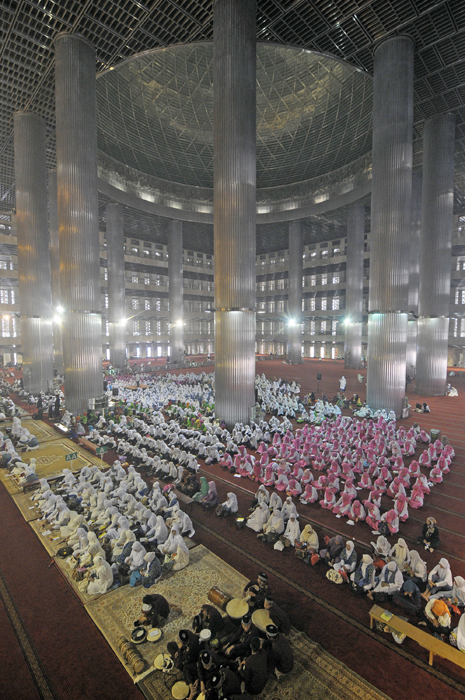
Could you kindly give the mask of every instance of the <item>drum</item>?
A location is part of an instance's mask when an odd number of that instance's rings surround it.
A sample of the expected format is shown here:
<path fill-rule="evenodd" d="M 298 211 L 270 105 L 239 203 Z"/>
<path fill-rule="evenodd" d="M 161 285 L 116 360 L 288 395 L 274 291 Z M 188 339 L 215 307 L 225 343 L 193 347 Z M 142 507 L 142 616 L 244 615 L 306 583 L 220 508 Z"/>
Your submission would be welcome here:
<path fill-rule="evenodd" d="M 153 665 L 155 669 L 162 671 L 163 669 L 169 670 L 174 667 L 173 661 L 170 655 L 166 653 L 161 653 L 155 657 Z"/>
<path fill-rule="evenodd" d="M 178 681 L 173 685 L 172 690 L 172 696 L 177 700 L 184 700 L 189 694 L 189 686 L 183 681 Z"/>
<path fill-rule="evenodd" d="M 222 591 L 217 587 L 212 587 L 208 593 L 208 599 L 213 603 L 219 607 L 220 609 L 225 610 L 228 603 L 232 598 Z"/>
<path fill-rule="evenodd" d="M 252 622 L 260 631 L 265 632 L 267 624 L 273 624 L 268 612 L 268 610 L 262 609 L 257 609 L 252 615 Z"/>
<path fill-rule="evenodd" d="M 137 627 L 132 631 L 131 635 L 131 639 L 134 644 L 140 644 L 146 641 L 147 636 L 147 632 L 145 628 L 143 627 Z"/>
<path fill-rule="evenodd" d="M 207 629 L 202 629 L 199 636 L 201 642 L 209 642 L 211 638 L 211 630 Z"/>
<path fill-rule="evenodd" d="M 159 641 L 162 637 L 162 630 L 161 630 L 157 628 L 153 628 L 147 631 L 147 641 L 154 643 Z"/>
<path fill-rule="evenodd" d="M 233 619 L 240 619 L 247 613 L 249 609 L 249 605 L 245 599 L 238 598 L 234 598 L 228 602 L 226 607 L 226 611 L 229 617 Z"/>

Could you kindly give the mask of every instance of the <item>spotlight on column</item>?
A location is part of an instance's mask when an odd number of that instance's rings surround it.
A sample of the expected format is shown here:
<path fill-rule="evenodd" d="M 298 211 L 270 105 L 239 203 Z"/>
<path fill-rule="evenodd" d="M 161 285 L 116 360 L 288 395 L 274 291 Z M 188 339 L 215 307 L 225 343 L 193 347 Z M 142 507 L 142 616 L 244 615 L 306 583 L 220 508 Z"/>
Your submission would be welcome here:
<path fill-rule="evenodd" d="M 127 322 L 127 320 L 124 316 L 119 322 L 120 325 L 125 326 Z"/>
<path fill-rule="evenodd" d="M 289 326 L 293 326 L 297 325 L 297 321 L 295 319 L 291 318 L 288 320 L 288 324 Z"/>
<path fill-rule="evenodd" d="M 182 327 L 183 325 L 183 321 L 182 319 L 178 319 L 175 323 L 174 325 L 178 327 Z"/>
<path fill-rule="evenodd" d="M 64 312 L 64 310 L 63 306 L 59 305 L 56 308 L 56 310 L 57 314 L 61 316 Z"/>
<path fill-rule="evenodd" d="M 348 326 L 351 322 L 351 320 L 350 316 L 349 316 L 344 319 L 344 325 Z"/>
<path fill-rule="evenodd" d="M 53 317 L 53 322 L 57 324 L 60 323 L 61 323 L 62 319 L 61 315 L 57 314 L 56 313 Z"/>

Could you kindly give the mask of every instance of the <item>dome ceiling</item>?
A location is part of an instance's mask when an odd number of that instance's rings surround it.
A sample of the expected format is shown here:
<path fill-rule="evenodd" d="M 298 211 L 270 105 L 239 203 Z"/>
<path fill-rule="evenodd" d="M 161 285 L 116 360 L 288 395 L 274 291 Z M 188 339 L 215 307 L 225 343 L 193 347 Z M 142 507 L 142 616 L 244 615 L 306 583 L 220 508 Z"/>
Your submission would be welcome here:
<path fill-rule="evenodd" d="M 204 42 L 144 52 L 99 75 L 97 82 L 98 148 L 108 157 L 150 176 L 185 185 L 211 188 L 213 184 L 213 45 Z M 268 188 L 297 183 L 325 174 L 350 163 L 371 150 L 372 77 L 362 71 L 339 60 L 314 52 L 268 43 L 257 44 L 257 188 Z"/>

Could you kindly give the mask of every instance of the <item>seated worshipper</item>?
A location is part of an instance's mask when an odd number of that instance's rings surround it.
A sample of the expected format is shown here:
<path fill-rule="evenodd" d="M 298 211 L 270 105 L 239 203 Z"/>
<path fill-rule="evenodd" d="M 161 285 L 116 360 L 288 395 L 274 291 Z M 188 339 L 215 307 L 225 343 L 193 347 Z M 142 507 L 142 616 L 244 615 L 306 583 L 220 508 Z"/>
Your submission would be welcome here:
<path fill-rule="evenodd" d="M 153 628 L 157 628 L 168 618 L 170 609 L 168 601 L 161 595 L 157 594 L 146 594 L 142 600 L 142 615 L 135 621 L 134 626 L 148 626 Z"/>
<path fill-rule="evenodd" d="M 219 611 L 213 606 L 205 603 L 201 608 L 200 613 L 194 617 L 193 624 L 193 630 L 197 635 L 204 629 L 210 630 L 211 634 L 211 639 L 216 639 L 222 632 L 224 625 L 223 617 Z"/>
<path fill-rule="evenodd" d="M 443 635 L 449 635 L 451 620 L 451 615 L 448 607 L 445 601 L 440 599 L 433 599 L 428 602 L 422 614 L 424 619 L 424 620 L 418 623 L 418 625 L 425 626 L 434 634 L 434 636 L 439 638 Z"/>
<path fill-rule="evenodd" d="M 265 629 L 266 639 L 264 645 L 268 659 L 268 673 L 272 675 L 289 673 L 294 668 L 294 658 L 291 646 L 284 634 L 280 633 L 276 625 L 270 624 Z"/>
<path fill-rule="evenodd" d="M 217 506 L 216 515 L 225 517 L 231 514 L 234 514 L 238 512 L 238 504 L 236 495 L 232 491 L 227 494 L 227 500 L 221 504 Z"/>
<path fill-rule="evenodd" d="M 315 503 L 318 499 L 318 493 L 316 489 L 312 483 L 307 483 L 300 497 L 300 502 L 306 505 L 310 503 Z"/>
<path fill-rule="evenodd" d="M 261 639 L 257 636 L 252 638 L 250 646 L 251 654 L 240 662 L 238 668 L 238 673 L 244 684 L 246 692 L 252 695 L 258 695 L 263 691 L 267 683 L 268 679 L 267 654 L 265 649 L 262 649 Z"/>
<path fill-rule="evenodd" d="M 132 546 L 130 554 L 126 557 L 124 561 L 127 566 L 129 566 L 129 572 L 138 571 L 145 565 L 144 558 L 146 554 L 146 550 L 140 542 L 135 541 Z"/>
<path fill-rule="evenodd" d="M 303 558 L 306 563 L 311 563 L 311 559 L 312 555 L 317 554 L 319 550 L 319 540 L 318 535 L 311 524 L 307 524 L 301 533 L 299 539 L 300 540 L 295 542 L 296 552 L 299 550 L 303 552 Z"/>
<path fill-rule="evenodd" d="M 448 560 L 442 557 L 439 562 L 430 572 L 428 576 L 427 586 L 425 592 L 421 595 L 425 600 L 429 600 L 429 597 L 439 592 L 444 592 L 451 591 L 453 586 L 452 574 Z"/>
<path fill-rule="evenodd" d="M 227 639 L 222 648 L 223 653 L 230 659 L 243 658 L 250 654 L 250 647 L 251 639 L 259 634 L 257 627 L 253 624 L 251 616 L 248 612 L 241 618 L 241 623 Z"/>
<path fill-rule="evenodd" d="M 200 500 L 200 502 L 203 508 L 215 508 L 218 502 L 218 497 L 215 483 L 212 479 L 208 484 L 209 489 L 207 494 Z"/>
<path fill-rule="evenodd" d="M 465 606 L 465 581 L 462 577 L 458 576 L 453 579 L 453 586 L 451 590 L 441 590 L 430 596 L 430 600 L 442 598 L 456 606 L 463 607 Z"/>
<path fill-rule="evenodd" d="M 388 530 L 387 535 L 391 534 L 396 534 L 399 530 L 399 518 L 395 510 L 391 509 L 383 514 L 381 517 L 381 521 L 380 525 L 384 523 L 387 525 Z"/>
<path fill-rule="evenodd" d="M 439 548 L 440 544 L 439 531 L 437 526 L 436 521 L 433 517 L 428 517 L 425 524 L 423 525 L 422 532 L 421 536 L 417 539 L 417 543 L 424 545 L 425 550 L 429 551 L 433 551 Z"/>
<path fill-rule="evenodd" d="M 463 652 L 465 651 L 465 613 L 461 615 L 458 626 L 452 630 L 450 634 L 449 639 L 450 644 L 458 649 Z"/>
<path fill-rule="evenodd" d="M 261 484 L 258 489 L 253 500 L 252 499 L 250 511 L 264 503 L 268 505 L 270 501 L 270 496 L 267 490 L 263 484 Z"/>
<path fill-rule="evenodd" d="M 393 595 L 392 602 L 396 605 L 402 608 L 411 614 L 418 615 L 421 613 L 421 594 L 419 589 L 412 579 L 407 579 L 402 585 L 401 589 Z"/>
<path fill-rule="evenodd" d="M 391 546 L 387 539 L 383 535 L 379 535 L 376 542 L 371 542 L 371 546 L 372 546 L 375 557 L 386 560 L 389 555 L 390 549 L 391 551 Z"/>
<path fill-rule="evenodd" d="M 296 540 L 299 540 L 300 536 L 300 526 L 295 513 L 291 513 L 284 533 L 280 539 L 281 539 L 286 547 L 294 547 Z"/>
<path fill-rule="evenodd" d="M 249 581 L 244 588 L 244 594 L 249 593 L 250 597 L 249 601 L 249 608 L 253 610 L 264 608 L 264 602 L 266 595 L 271 594 L 271 592 L 268 583 L 268 576 L 265 572 L 260 572 L 257 577 L 257 581 Z"/>
<path fill-rule="evenodd" d="M 415 550 L 410 550 L 409 555 L 409 561 L 407 569 L 403 572 L 404 578 L 409 578 L 423 590 L 424 585 L 427 580 L 427 564 L 420 557 L 419 553 Z"/>
<path fill-rule="evenodd" d="M 150 551 L 145 554 L 144 558 L 145 566 L 138 570 L 132 573 L 129 585 L 134 586 L 141 583 L 145 589 L 149 588 L 156 583 L 162 577 L 162 569 L 161 564 L 154 551 Z"/>
<path fill-rule="evenodd" d="M 267 542 L 273 544 L 279 539 L 279 536 L 283 534 L 285 528 L 284 521 L 281 511 L 278 509 L 274 509 L 270 517 L 263 527 L 263 532 L 258 534 L 258 537 L 262 539 L 263 542 Z"/>
<path fill-rule="evenodd" d="M 178 489 L 188 496 L 192 498 L 200 491 L 200 485 L 196 475 L 187 473 L 186 471 L 187 475 L 183 483 L 178 485 Z"/>
<path fill-rule="evenodd" d="M 199 638 L 191 630 L 183 629 L 179 631 L 177 641 L 168 642 L 167 649 L 173 660 L 175 667 L 180 671 L 184 673 L 185 680 L 188 685 L 195 680 L 197 673 L 197 662 L 199 657 L 200 649 Z"/>
<path fill-rule="evenodd" d="M 151 517 L 148 522 L 152 524 L 151 529 L 147 531 L 146 536 L 147 541 L 152 547 L 156 547 L 160 548 L 164 543 L 168 537 L 168 530 L 164 520 L 161 515 L 156 515 L 154 523 Z"/>
<path fill-rule="evenodd" d="M 238 698 L 242 699 L 244 697 L 241 693 L 241 678 L 228 667 L 224 666 L 219 669 L 218 673 L 214 675 L 207 683 L 206 687 L 207 693 L 206 697 L 210 700 L 218 700 L 220 697 L 225 699 L 229 698 L 233 699 Z"/>
<path fill-rule="evenodd" d="M 408 547 L 404 539 L 399 538 L 397 543 L 392 547 L 389 553 L 390 559 L 395 561 L 399 569 L 403 571 L 408 569 L 409 561 L 410 560 Z"/>
<path fill-rule="evenodd" d="M 278 627 L 279 631 L 286 635 L 289 634 L 291 627 L 291 623 L 287 615 L 276 603 L 269 593 L 268 595 L 265 596 L 264 607 L 268 612 L 271 619 L 273 623 Z"/>
<path fill-rule="evenodd" d="M 344 538 L 340 535 L 336 535 L 334 538 L 325 537 L 325 547 L 319 551 L 320 558 L 329 566 L 332 567 L 337 558 L 339 557 L 342 552 L 344 548 Z"/>
<path fill-rule="evenodd" d="M 371 556 L 367 554 L 363 554 L 359 564 L 355 571 L 350 576 L 350 582 L 351 580 L 353 590 L 360 592 L 364 591 L 366 592 L 375 587 L 375 580 L 376 570 Z"/>
<path fill-rule="evenodd" d="M 171 529 L 170 535 L 161 548 L 161 552 L 165 555 L 163 565 L 165 569 L 176 571 L 183 569 L 189 564 L 189 551 L 185 543 L 176 526 Z"/>
<path fill-rule="evenodd" d="M 111 566 L 106 562 L 102 556 L 97 555 L 94 560 L 94 565 L 87 575 L 88 579 L 86 589 L 87 594 L 92 595 L 99 595 L 108 591 L 113 584 L 113 572 Z"/>
<path fill-rule="evenodd" d="M 207 689 L 207 685 L 209 685 L 214 677 L 219 675 L 220 668 L 222 664 L 222 660 L 216 652 L 209 648 L 200 652 L 200 656 L 197 665 L 197 672 L 198 678 L 192 686 L 191 696 L 188 697 L 188 700 L 194 699 L 197 695 L 198 690 L 206 696 Z"/>
<path fill-rule="evenodd" d="M 189 516 L 176 505 L 172 511 L 172 515 L 170 523 L 170 527 L 173 524 L 178 524 L 180 533 L 183 537 L 185 535 L 191 538 L 194 536 L 195 532 L 192 521 Z"/>
<path fill-rule="evenodd" d="M 334 563 L 332 568 L 340 573 L 345 579 L 356 569 L 357 561 L 357 554 L 354 547 L 354 542 L 349 539 Z"/>
<path fill-rule="evenodd" d="M 261 533 L 266 523 L 270 517 L 270 513 L 266 503 L 262 502 L 253 512 L 246 520 L 246 526 L 252 529 L 257 533 Z"/>
<path fill-rule="evenodd" d="M 391 561 L 384 566 L 376 580 L 376 585 L 373 590 L 368 592 L 368 597 L 377 602 L 382 602 L 401 589 L 403 582 L 403 577 L 395 561 Z"/>

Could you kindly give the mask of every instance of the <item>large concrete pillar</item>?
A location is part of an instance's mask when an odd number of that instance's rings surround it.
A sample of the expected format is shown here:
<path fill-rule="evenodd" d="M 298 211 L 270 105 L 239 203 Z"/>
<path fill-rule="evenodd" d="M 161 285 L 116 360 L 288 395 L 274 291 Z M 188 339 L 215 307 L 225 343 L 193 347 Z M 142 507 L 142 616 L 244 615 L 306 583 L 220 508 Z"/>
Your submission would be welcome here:
<path fill-rule="evenodd" d="M 411 231 L 410 244 L 410 257 L 408 301 L 408 308 L 409 312 L 407 345 L 406 356 L 406 372 L 413 379 L 416 373 L 417 353 L 418 306 L 419 286 L 420 246 L 422 195 L 422 178 L 421 173 L 417 172 L 412 175 Z"/>
<path fill-rule="evenodd" d="M 59 247 L 59 236 L 57 202 L 57 180 L 56 169 L 48 172 L 49 227 L 50 245 L 51 281 L 53 315 L 53 355 L 54 367 L 59 375 L 63 376 L 64 371 L 63 358 L 62 331 L 62 309 L 60 289 L 60 270 Z"/>
<path fill-rule="evenodd" d="M 27 391 L 36 394 L 51 387 L 53 379 L 53 347 L 52 310 L 47 202 L 46 141 L 44 121 L 37 115 L 19 112 L 14 115 L 14 151 L 16 198 L 16 223 L 18 250 L 19 288 L 21 316 L 21 332 L 24 386 Z"/>
<path fill-rule="evenodd" d="M 393 410 L 399 418 L 402 408 L 402 400 L 405 394 L 409 261 L 410 218 L 411 213 L 413 101 L 413 70 L 414 48 L 412 39 L 405 36 L 395 36 L 381 43 L 374 54 L 373 135 L 371 222 L 371 251 L 369 297 L 367 399 L 371 408 Z"/>
<path fill-rule="evenodd" d="M 356 203 L 350 208 L 347 224 L 346 269 L 346 304 L 344 326 L 345 324 L 344 367 L 357 369 L 361 366 L 362 345 L 363 295 L 364 253 L 365 209 L 364 204 Z"/>
<path fill-rule="evenodd" d="M 170 345 L 170 362 L 175 363 L 183 362 L 184 357 L 184 349 L 183 328 L 184 324 L 183 303 L 183 264 L 182 231 L 182 221 L 174 220 L 169 222 L 168 243 L 168 266 L 169 288 L 169 323 Z"/>
<path fill-rule="evenodd" d="M 255 0 L 215 0 L 213 7 L 214 19 L 214 231 L 215 275 L 215 415 L 231 427 L 237 422 L 249 422 L 250 408 L 254 405 L 255 345 L 256 169 L 256 6 Z"/>
<path fill-rule="evenodd" d="M 442 114 L 434 117 L 427 121 L 424 128 L 423 145 L 423 175 L 420 277 L 416 392 L 423 395 L 438 396 L 445 394 L 447 371 L 451 262 L 451 246 L 453 219 L 454 163 L 455 143 L 455 116 L 451 114 Z"/>
<path fill-rule="evenodd" d="M 292 364 L 298 364 L 303 362 L 302 353 L 302 300 L 303 296 L 302 291 L 303 267 L 303 233 L 302 222 L 299 220 L 289 222 L 289 281 L 288 304 L 288 337 L 287 354 L 288 362 Z"/>
<path fill-rule="evenodd" d="M 88 400 L 103 394 L 102 368 L 102 345 L 97 167 L 96 97 L 95 92 L 96 67 L 94 50 L 90 43 L 79 35 L 59 34 L 55 40 L 56 100 L 56 142 L 61 295 L 63 308 L 63 349 L 66 408 L 77 415 L 87 408 Z"/>
<path fill-rule="evenodd" d="M 114 203 L 109 203 L 106 207 L 107 264 L 108 272 L 108 308 L 109 330 L 110 361 L 113 366 L 120 368 L 124 367 L 126 358 L 125 282 L 124 255 L 124 232 L 123 211 L 121 205 Z"/>

